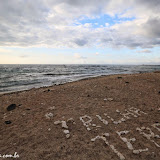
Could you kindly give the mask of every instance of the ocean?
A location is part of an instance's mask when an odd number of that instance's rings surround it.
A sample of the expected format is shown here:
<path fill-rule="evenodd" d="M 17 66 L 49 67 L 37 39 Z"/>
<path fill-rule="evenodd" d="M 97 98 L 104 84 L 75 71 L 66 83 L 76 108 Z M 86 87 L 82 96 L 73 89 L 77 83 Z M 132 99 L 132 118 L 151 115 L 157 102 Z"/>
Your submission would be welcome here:
<path fill-rule="evenodd" d="M 9 92 L 13 92 L 17 91 L 26 90 L 33 88 L 39 88 L 39 87 L 55 85 L 62 84 L 79 80 L 91 77 L 95 77 L 104 75 L 121 74 L 142 73 L 155 71 L 160 70 L 160 65 L 2 65 L 1 63 L 0 68 L 0 94 Z"/>

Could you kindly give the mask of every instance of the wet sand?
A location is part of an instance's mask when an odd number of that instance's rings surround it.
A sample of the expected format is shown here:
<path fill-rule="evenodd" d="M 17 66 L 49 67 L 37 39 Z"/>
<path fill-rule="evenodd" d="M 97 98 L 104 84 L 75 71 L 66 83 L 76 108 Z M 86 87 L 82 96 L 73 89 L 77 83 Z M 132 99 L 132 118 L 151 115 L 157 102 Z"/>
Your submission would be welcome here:
<path fill-rule="evenodd" d="M 115 75 L 92 78 L 88 79 L 56 86 L 48 87 L 13 93 L 0 95 L 0 160 L 4 154 L 14 154 L 16 151 L 20 160 L 95 160 L 117 160 L 121 159 L 132 160 L 160 160 L 160 72 L 155 73 L 151 73 L 124 75 Z M 7 108 L 10 104 L 15 104 L 14 107 Z"/>

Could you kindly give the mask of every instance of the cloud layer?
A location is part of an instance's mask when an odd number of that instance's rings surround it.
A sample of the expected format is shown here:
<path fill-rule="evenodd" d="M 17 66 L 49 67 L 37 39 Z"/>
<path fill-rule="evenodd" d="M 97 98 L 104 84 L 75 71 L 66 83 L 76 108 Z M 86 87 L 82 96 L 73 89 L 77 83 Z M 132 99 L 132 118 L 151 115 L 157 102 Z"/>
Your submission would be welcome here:
<path fill-rule="evenodd" d="M 120 1 L 112 0 L 93 0 L 91 1 L 81 0 L 28 0 L 7 0 L 1 1 L 0 10 L 0 46 L 12 46 L 21 47 L 40 46 L 57 48 L 62 47 L 74 48 L 79 47 L 89 47 L 93 46 L 100 47 L 125 47 L 134 48 L 138 47 L 143 48 L 152 48 L 156 46 L 160 46 L 160 13 L 159 15 L 160 5 L 159 0 L 118 0 Z M 81 24 L 79 21 L 86 18 L 93 19 L 105 14 L 112 17 L 116 16 L 123 18 L 135 17 L 134 19 L 115 23 L 114 25 L 110 25 L 102 26 L 98 28 L 94 28 L 92 24 Z M 108 24 L 107 20 L 105 24 Z"/>

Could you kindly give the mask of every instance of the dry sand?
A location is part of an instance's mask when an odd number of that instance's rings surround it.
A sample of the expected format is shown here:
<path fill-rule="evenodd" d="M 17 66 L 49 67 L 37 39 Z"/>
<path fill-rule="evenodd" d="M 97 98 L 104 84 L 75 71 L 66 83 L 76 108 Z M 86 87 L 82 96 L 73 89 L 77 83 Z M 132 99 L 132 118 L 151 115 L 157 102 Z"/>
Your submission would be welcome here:
<path fill-rule="evenodd" d="M 56 86 L 49 87 L 45 88 L 33 89 L 32 90 L 0 95 L 0 160 L 4 154 L 14 154 L 16 151 L 20 160 L 106 160 L 117 160 L 121 159 L 132 160 L 160 160 L 160 73 L 145 73 L 143 74 L 121 75 L 114 75 L 88 79 Z M 16 104 L 16 108 L 10 111 L 7 111 L 7 107 L 11 104 Z"/>

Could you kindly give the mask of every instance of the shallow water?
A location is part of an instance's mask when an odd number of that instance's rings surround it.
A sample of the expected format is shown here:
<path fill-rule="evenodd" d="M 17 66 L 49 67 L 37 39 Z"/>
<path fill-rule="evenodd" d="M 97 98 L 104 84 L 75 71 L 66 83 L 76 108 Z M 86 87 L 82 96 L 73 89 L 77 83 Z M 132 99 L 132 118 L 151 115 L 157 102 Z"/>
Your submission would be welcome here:
<path fill-rule="evenodd" d="M 62 84 L 68 82 L 76 81 L 82 79 L 90 77 L 94 77 L 104 75 L 118 74 L 139 73 L 150 72 L 158 70 L 160 70 L 160 66 L 158 65 L 126 65 L 0 65 L 0 93 L 3 93 L 16 91 L 30 89 L 36 87 L 36 88 L 44 86 L 48 86 L 56 84 Z"/>

